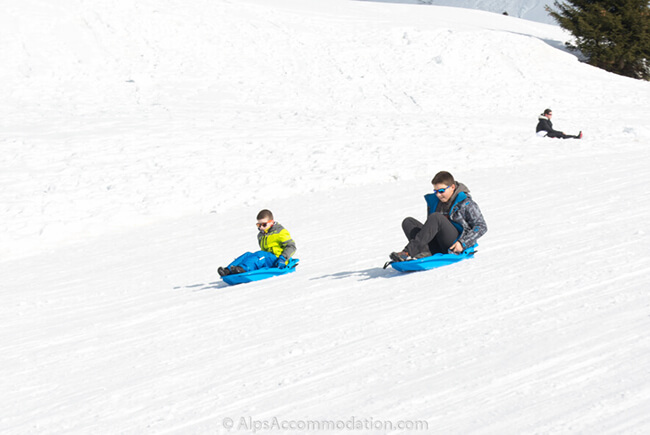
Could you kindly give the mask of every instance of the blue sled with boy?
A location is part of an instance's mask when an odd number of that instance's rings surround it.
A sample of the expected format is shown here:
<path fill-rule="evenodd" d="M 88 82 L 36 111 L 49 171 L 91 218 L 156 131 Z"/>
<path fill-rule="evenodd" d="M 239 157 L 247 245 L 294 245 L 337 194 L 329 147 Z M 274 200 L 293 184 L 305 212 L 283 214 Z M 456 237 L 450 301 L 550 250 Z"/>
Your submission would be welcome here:
<path fill-rule="evenodd" d="M 258 242 L 261 250 L 254 252 L 247 252 L 239 256 L 227 266 L 218 268 L 218 272 L 223 281 L 231 285 L 266 279 L 271 277 L 294 272 L 300 260 L 292 258 L 297 249 L 295 243 L 286 229 L 274 220 L 272 211 L 264 209 L 257 214 Z"/>
<path fill-rule="evenodd" d="M 407 239 L 408 243 L 402 251 L 390 253 L 390 261 L 385 264 L 384 269 L 390 265 L 398 271 L 410 271 L 425 270 L 450 264 L 472 257 L 476 253 L 477 239 L 487 232 L 487 226 L 479 208 L 470 195 L 469 190 L 464 184 L 457 182 L 449 172 L 441 171 L 435 175 L 432 181 L 434 192 L 429 194 L 425 195 L 427 206 L 427 218 L 424 224 L 411 217 L 406 217 L 402 223 L 402 228 Z"/>

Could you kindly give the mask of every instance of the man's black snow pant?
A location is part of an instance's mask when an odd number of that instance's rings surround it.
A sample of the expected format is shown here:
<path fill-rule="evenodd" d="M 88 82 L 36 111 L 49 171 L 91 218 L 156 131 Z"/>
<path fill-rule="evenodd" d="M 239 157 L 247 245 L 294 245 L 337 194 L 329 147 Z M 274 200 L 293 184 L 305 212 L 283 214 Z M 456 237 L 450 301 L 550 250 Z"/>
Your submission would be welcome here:
<path fill-rule="evenodd" d="M 577 139 L 581 138 L 577 135 L 569 135 L 559 132 L 549 132 L 547 135 L 547 137 L 556 138 L 560 138 L 564 139 L 575 138 Z"/>
<path fill-rule="evenodd" d="M 432 213 L 428 217 L 424 224 L 411 217 L 406 218 L 402 223 L 403 230 L 409 242 L 405 248 L 409 255 L 413 257 L 419 254 L 429 255 L 437 253 L 448 253 L 448 249 L 453 245 L 459 236 L 459 232 L 449 220 L 446 216 L 441 213 Z"/>

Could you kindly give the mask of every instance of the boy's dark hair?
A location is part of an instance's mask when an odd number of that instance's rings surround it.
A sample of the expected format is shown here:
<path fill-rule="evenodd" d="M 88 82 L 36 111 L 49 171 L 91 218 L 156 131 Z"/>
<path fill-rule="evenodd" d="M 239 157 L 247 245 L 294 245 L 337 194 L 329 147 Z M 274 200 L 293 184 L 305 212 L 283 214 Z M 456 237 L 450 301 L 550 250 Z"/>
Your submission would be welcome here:
<path fill-rule="evenodd" d="M 552 110 L 550 108 L 548 108 L 544 110 L 543 115 L 549 115 L 547 114 L 552 113 Z"/>
<path fill-rule="evenodd" d="M 258 214 L 256 219 L 258 220 L 263 219 L 267 219 L 274 220 L 273 215 L 271 211 L 267 209 L 262 209 Z"/>
<path fill-rule="evenodd" d="M 436 184 L 442 184 L 451 185 L 456 183 L 452 174 L 446 171 L 440 171 L 433 178 L 431 183 L 435 185 Z"/>

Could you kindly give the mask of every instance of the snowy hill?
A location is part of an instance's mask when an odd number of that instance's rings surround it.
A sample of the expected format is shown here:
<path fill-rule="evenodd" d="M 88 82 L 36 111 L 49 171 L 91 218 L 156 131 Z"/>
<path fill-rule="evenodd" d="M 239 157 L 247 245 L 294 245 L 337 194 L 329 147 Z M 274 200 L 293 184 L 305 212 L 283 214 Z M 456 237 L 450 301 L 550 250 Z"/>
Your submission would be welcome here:
<path fill-rule="evenodd" d="M 548 24 L 556 24 L 556 22 L 550 17 L 545 9 L 546 4 L 553 6 L 553 0 L 361 0 L 363 1 L 386 2 L 395 3 L 443 6 L 456 7 L 480 10 L 511 16 Z"/>
<path fill-rule="evenodd" d="M 648 194 L 650 84 L 616 76 L 581 63 L 560 48 L 568 36 L 558 27 L 482 11 L 437 6 L 333 0 L 225 0 L 55 3 L 33 0 L 0 6 L 0 93 L 0 178 L 0 236 L 2 388 L 0 431 L 7 433 L 226 433 L 230 418 L 233 432 L 252 432 L 251 422 L 298 422 L 271 432 L 305 434 L 306 421 L 362 422 L 362 433 L 646 433 L 650 428 L 650 356 Z M 400 223 L 406 215 L 423 219 L 432 175 L 443 168 L 469 186 L 490 227 L 475 259 L 430 272 L 403 275 L 380 268 L 389 253 L 404 246 Z M 244 251 L 256 249 L 254 215 L 267 206 L 296 239 L 301 266 L 292 276 L 229 288 L 218 280 L 216 269 Z M 557 129 L 586 133 L 582 141 L 541 139 L 533 134 L 538 113 L 551 106 Z"/>

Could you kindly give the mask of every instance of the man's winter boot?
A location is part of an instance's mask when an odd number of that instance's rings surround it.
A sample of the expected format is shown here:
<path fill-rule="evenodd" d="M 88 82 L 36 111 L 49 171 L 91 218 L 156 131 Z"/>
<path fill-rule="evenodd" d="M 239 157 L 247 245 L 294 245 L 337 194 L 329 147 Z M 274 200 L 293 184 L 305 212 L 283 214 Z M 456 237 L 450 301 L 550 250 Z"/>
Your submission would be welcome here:
<path fill-rule="evenodd" d="M 399 252 L 392 252 L 389 257 L 392 261 L 399 262 L 410 260 L 412 259 L 406 251 L 403 251 Z"/>

